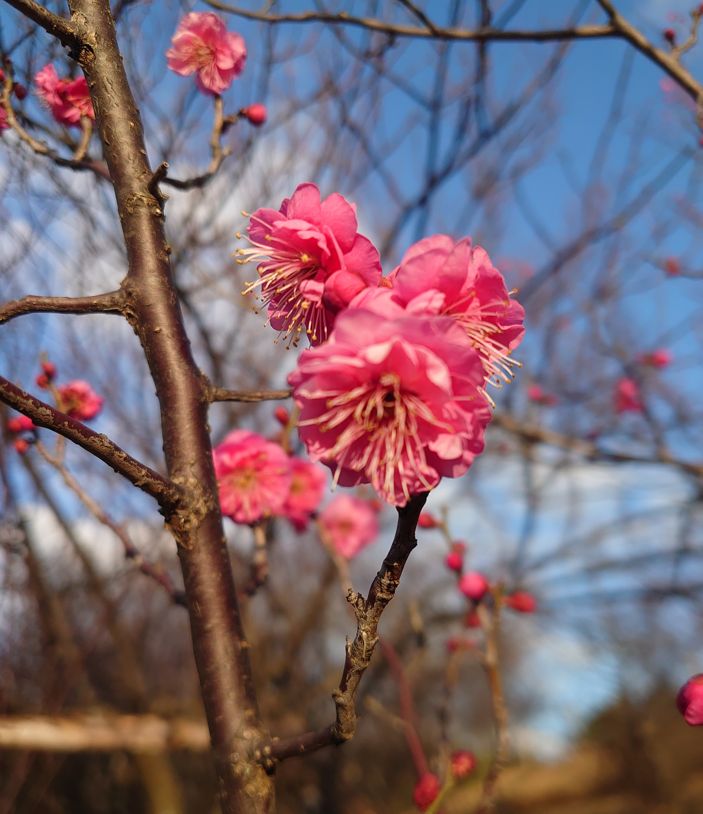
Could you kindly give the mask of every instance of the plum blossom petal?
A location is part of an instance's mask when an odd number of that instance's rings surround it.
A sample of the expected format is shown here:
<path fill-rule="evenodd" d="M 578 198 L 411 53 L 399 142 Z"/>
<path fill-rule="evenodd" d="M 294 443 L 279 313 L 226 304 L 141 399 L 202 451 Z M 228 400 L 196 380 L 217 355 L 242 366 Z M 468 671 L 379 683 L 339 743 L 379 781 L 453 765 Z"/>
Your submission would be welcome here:
<path fill-rule="evenodd" d="M 284 504 L 289 494 L 292 476 L 289 458 L 281 447 L 257 434 L 246 430 L 234 430 L 212 451 L 222 513 L 236 522 L 250 524 L 272 515 L 282 513 Z"/>
<path fill-rule="evenodd" d="M 291 198 L 283 201 L 279 210 L 259 209 L 251 215 L 247 232 L 251 248 L 237 250 L 240 263 L 256 262 L 259 278 L 246 286 L 245 294 L 260 288 L 261 299 L 267 304 L 270 324 L 290 338 L 291 344 L 297 344 L 302 333 L 307 334 L 312 344 L 319 344 L 327 339 L 337 314 L 349 305 L 350 301 L 366 288 L 378 286 L 381 278 L 381 267 L 378 252 L 371 242 L 357 232 L 357 220 L 354 206 L 336 192 L 322 201 L 317 185 L 305 183 L 297 187 Z"/>
<path fill-rule="evenodd" d="M 235 78 L 243 71 L 247 52 L 244 40 L 239 34 L 227 31 L 225 24 L 219 16 L 211 12 L 191 12 L 183 17 L 172 39 L 172 47 L 166 53 L 169 68 L 180 75 L 186 76 L 196 73 L 196 85 L 203 93 L 219 95 L 229 88 Z"/>
<path fill-rule="evenodd" d="M 37 93 L 43 102 L 47 105 L 56 121 L 67 126 L 79 125 L 82 117 L 95 118 L 94 112 L 86 79 L 83 75 L 73 79 L 59 78 L 54 65 L 49 63 L 35 75 L 34 81 L 37 86 Z"/>
<path fill-rule="evenodd" d="M 376 539 L 379 532 L 377 513 L 369 502 L 350 495 L 338 495 L 332 499 L 319 515 L 319 525 L 323 541 L 341 556 L 350 559 L 357 555 L 360 551 Z"/>

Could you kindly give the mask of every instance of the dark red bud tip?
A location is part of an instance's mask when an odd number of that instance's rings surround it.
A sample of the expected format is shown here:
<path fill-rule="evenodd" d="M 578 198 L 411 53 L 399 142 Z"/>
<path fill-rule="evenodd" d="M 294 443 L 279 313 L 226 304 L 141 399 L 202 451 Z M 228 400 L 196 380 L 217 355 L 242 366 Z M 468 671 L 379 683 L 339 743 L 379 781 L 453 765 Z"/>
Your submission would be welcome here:
<path fill-rule="evenodd" d="M 421 776 L 415 786 L 413 793 L 413 801 L 415 805 L 421 812 L 425 812 L 435 800 L 439 794 L 441 789 L 441 785 L 439 780 L 436 775 L 428 772 Z"/>
<path fill-rule="evenodd" d="M 38 386 L 43 389 L 47 389 L 49 385 L 49 377 L 44 373 L 37 375 L 35 381 Z"/>
<path fill-rule="evenodd" d="M 254 103 L 240 110 L 240 115 L 244 116 L 253 126 L 260 126 L 266 122 L 267 118 L 267 109 L 265 105 L 260 103 Z"/>
<path fill-rule="evenodd" d="M 21 101 L 25 99 L 28 94 L 27 88 L 20 83 L 13 83 L 13 92 L 17 99 Z"/>
<path fill-rule="evenodd" d="M 476 766 L 476 760 L 475 756 L 471 751 L 465 750 L 457 750 L 452 753 L 450 760 L 450 770 L 453 777 L 458 780 L 466 777 L 473 772 Z"/>
<path fill-rule="evenodd" d="M 663 31 L 663 36 L 666 41 L 673 45 L 675 41 L 676 37 L 676 33 L 672 28 L 668 28 Z"/>
<path fill-rule="evenodd" d="M 57 371 L 56 367 L 53 363 L 48 361 L 41 362 L 41 367 L 44 373 L 49 380 L 53 380 L 55 378 Z"/>
<path fill-rule="evenodd" d="M 433 515 L 428 512 L 424 512 L 420 514 L 418 521 L 418 527 L 425 529 L 430 529 L 438 527 L 439 523 Z"/>
<path fill-rule="evenodd" d="M 504 599 L 506 606 L 517 612 L 529 614 L 535 612 L 537 605 L 535 597 L 527 591 L 517 591 Z"/>
<path fill-rule="evenodd" d="M 277 422 L 283 426 L 285 426 L 288 424 L 290 416 L 288 410 L 284 407 L 278 406 L 274 411 L 274 416 Z"/>
<path fill-rule="evenodd" d="M 15 450 L 20 454 L 24 454 L 28 451 L 29 447 L 29 442 L 22 438 L 17 438 L 13 443 Z"/>

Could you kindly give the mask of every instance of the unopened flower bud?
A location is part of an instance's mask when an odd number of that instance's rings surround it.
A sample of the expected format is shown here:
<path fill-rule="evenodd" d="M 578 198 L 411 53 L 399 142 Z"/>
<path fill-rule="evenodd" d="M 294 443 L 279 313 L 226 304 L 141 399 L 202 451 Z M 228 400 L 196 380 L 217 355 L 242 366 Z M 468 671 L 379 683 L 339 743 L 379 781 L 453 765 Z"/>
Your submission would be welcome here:
<path fill-rule="evenodd" d="M 19 83 L 13 83 L 13 92 L 17 99 L 20 101 L 24 100 L 28 94 L 27 88 L 23 84 Z"/>
<path fill-rule="evenodd" d="M 248 120 L 253 126 L 260 126 L 266 122 L 267 118 L 267 109 L 265 105 L 261 103 L 254 103 L 240 110 L 240 114 Z"/>
<path fill-rule="evenodd" d="M 277 422 L 283 426 L 285 426 L 288 424 L 290 416 L 288 411 L 285 407 L 279 406 L 274 411 L 274 416 Z"/>
<path fill-rule="evenodd" d="M 20 454 L 24 454 L 28 451 L 29 447 L 29 442 L 23 438 L 19 438 L 13 441 L 13 445 L 16 451 Z"/>
<path fill-rule="evenodd" d="M 465 778 L 476 768 L 476 758 L 472 751 L 464 750 L 458 750 L 453 752 L 450 758 L 450 770 L 453 777 L 458 780 Z"/>
<path fill-rule="evenodd" d="M 526 591 L 517 591 L 512 594 L 505 597 L 505 605 L 516 612 L 529 614 L 534 612 L 537 607 L 537 603 L 535 597 L 530 593 Z"/>
<path fill-rule="evenodd" d="M 43 389 L 47 389 L 49 385 L 49 377 L 44 373 L 37 375 L 35 380 L 38 387 Z"/>
<path fill-rule="evenodd" d="M 463 567 L 463 554 L 456 551 L 452 551 L 446 555 L 445 564 L 448 569 L 455 572 L 460 573 Z"/>
<path fill-rule="evenodd" d="M 703 674 L 697 674 L 692 677 L 682 686 L 677 695 L 676 702 L 679 710 L 688 724 L 692 726 L 698 726 L 703 725 Z"/>
<path fill-rule="evenodd" d="M 675 257 L 670 257 L 665 260 L 664 266 L 665 272 L 668 276 L 678 276 L 681 271 L 680 264 L 679 260 Z"/>
<path fill-rule="evenodd" d="M 34 430 L 35 426 L 31 419 L 24 415 L 20 415 L 7 421 L 7 428 L 9 432 L 17 434 Z"/>
<path fill-rule="evenodd" d="M 478 603 L 486 594 L 489 590 L 490 586 L 488 581 L 484 575 L 479 572 L 473 571 L 464 574 L 459 581 L 459 590 L 468 598 Z"/>
<path fill-rule="evenodd" d="M 41 362 L 41 367 L 44 373 L 50 381 L 54 379 L 56 375 L 57 371 L 56 366 L 52 362 L 48 361 Z"/>
<path fill-rule="evenodd" d="M 674 45 L 676 38 L 676 33 L 673 28 L 668 28 L 663 31 L 663 36 L 666 41 L 672 45 Z"/>
<path fill-rule="evenodd" d="M 439 794 L 441 787 L 440 781 L 435 774 L 427 772 L 416 783 L 413 793 L 413 801 L 415 805 L 421 812 L 425 812 L 435 800 Z"/>
<path fill-rule="evenodd" d="M 425 529 L 430 529 L 438 527 L 439 524 L 435 517 L 429 512 L 422 512 L 419 517 L 418 523 L 418 527 Z"/>
<path fill-rule="evenodd" d="M 466 615 L 464 619 L 464 626 L 470 629 L 475 629 L 481 627 L 480 617 L 478 613 L 475 609 L 471 609 Z"/>

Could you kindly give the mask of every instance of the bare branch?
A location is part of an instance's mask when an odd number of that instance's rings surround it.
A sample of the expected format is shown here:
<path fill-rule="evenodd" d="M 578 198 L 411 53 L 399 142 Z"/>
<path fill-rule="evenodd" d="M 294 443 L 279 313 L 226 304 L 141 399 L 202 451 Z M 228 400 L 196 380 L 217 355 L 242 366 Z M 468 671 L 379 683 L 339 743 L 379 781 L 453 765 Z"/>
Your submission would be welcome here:
<path fill-rule="evenodd" d="M 101 460 L 136 486 L 154 498 L 159 504 L 164 514 L 168 516 L 174 511 L 181 497 L 180 489 L 158 473 L 128 454 L 105 435 L 98 433 L 46 403 L 41 401 L 4 378 L 0 376 L 0 399 L 11 407 L 28 416 L 37 425 L 51 430 L 74 442 Z"/>
<path fill-rule="evenodd" d="M 50 34 L 58 39 L 63 45 L 68 47 L 75 52 L 79 52 L 84 45 L 84 41 L 70 20 L 55 14 L 33 0 L 4 0 L 25 16 L 35 22 Z"/>
<path fill-rule="evenodd" d="M 243 391 L 231 390 L 221 387 L 211 386 L 208 391 L 208 398 L 210 402 L 237 402 L 250 403 L 271 400 L 284 400 L 290 397 L 292 392 L 290 389 L 272 390 L 247 390 Z"/>
<path fill-rule="evenodd" d="M 124 303 L 124 293 L 120 290 L 90 296 L 76 297 L 57 297 L 34 295 L 29 295 L 18 300 L 8 302 L 0 307 L 0 324 L 6 323 L 18 316 L 35 313 L 92 314 L 104 313 L 117 314 L 123 313 Z"/>
<path fill-rule="evenodd" d="M 274 739 L 268 748 L 264 750 L 263 760 L 266 764 L 295 756 L 300 756 L 330 745 L 343 743 L 353 737 L 356 728 L 357 716 L 355 705 L 355 697 L 360 681 L 369 665 L 378 639 L 377 629 L 382 613 L 395 594 L 406 562 L 417 543 L 415 536 L 418 519 L 427 498 L 427 492 L 412 497 L 405 507 L 398 507 L 398 520 L 395 535 L 388 553 L 370 588 L 366 600 L 358 593 L 350 591 L 347 598 L 354 610 L 357 620 L 357 631 L 353 641 L 347 643 L 345 661 L 338 689 L 333 693 L 336 709 L 336 719 L 333 724 L 316 731 L 288 738 Z"/>

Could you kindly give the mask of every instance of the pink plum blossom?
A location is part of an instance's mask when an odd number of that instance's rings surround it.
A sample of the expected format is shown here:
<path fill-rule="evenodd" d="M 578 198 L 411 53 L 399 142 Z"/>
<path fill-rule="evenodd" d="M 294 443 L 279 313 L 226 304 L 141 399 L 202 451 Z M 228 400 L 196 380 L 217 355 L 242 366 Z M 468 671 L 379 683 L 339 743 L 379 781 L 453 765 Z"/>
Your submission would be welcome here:
<path fill-rule="evenodd" d="M 214 466 L 218 484 L 221 512 L 236 522 L 250 524 L 272 515 L 281 513 L 291 486 L 291 469 L 289 457 L 280 446 L 255 433 L 245 430 L 235 430 L 227 435 L 213 451 Z"/>
<path fill-rule="evenodd" d="M 315 464 L 299 458 L 290 458 L 291 478 L 290 488 L 282 508 L 281 512 L 292 524 L 297 531 L 302 531 L 307 527 L 310 517 L 317 509 L 322 499 L 326 483 L 326 476 L 325 471 Z"/>
<path fill-rule="evenodd" d="M 377 513 L 369 502 L 350 495 L 338 495 L 332 499 L 319 515 L 319 525 L 323 541 L 338 554 L 347 559 L 353 558 L 364 548 L 375 540 L 379 532 Z"/>
<path fill-rule="evenodd" d="M 82 117 L 94 119 L 95 115 L 86 80 L 82 75 L 74 79 L 64 78 L 59 78 L 54 66 L 51 62 L 36 74 L 34 80 L 38 88 L 37 93 L 42 100 L 49 108 L 56 121 L 67 126 L 79 125 Z"/>
<path fill-rule="evenodd" d="M 391 274 L 389 280 L 392 284 L 392 299 L 414 315 L 433 314 L 450 316 L 458 322 L 479 354 L 483 363 L 486 379 L 497 383 L 512 380 L 511 367 L 516 364 L 509 354 L 522 341 L 524 312 L 521 305 L 511 298 L 502 275 L 494 266 L 484 249 L 465 238 L 456 242 L 450 236 L 439 234 L 424 239 L 415 244 L 406 252 L 399 265 Z"/>
<path fill-rule="evenodd" d="M 622 377 L 616 384 L 614 395 L 614 405 L 615 411 L 619 414 L 626 412 L 642 412 L 643 406 L 639 386 L 635 380 L 627 377 Z"/>
<path fill-rule="evenodd" d="M 239 34 L 227 31 L 226 26 L 219 16 L 211 12 L 190 12 L 183 17 L 172 39 L 172 47 L 166 52 L 168 67 L 179 75 L 188 76 L 195 72 L 197 86 L 203 93 L 219 95 L 229 88 L 233 80 L 243 71 L 247 52 L 244 40 Z"/>
<path fill-rule="evenodd" d="M 688 724 L 692 726 L 699 726 L 703 725 L 703 674 L 697 674 L 692 677 L 682 686 L 677 695 L 676 702 L 679 710 Z"/>
<path fill-rule="evenodd" d="M 94 392 L 88 382 L 81 380 L 74 380 L 58 388 L 59 402 L 59 408 L 72 418 L 82 421 L 90 420 L 98 414 L 102 408 L 104 399 Z"/>
<path fill-rule="evenodd" d="M 247 234 L 252 247 L 238 250 L 241 262 L 258 262 L 259 280 L 247 285 L 246 294 L 259 286 L 262 298 L 268 305 L 269 319 L 273 328 L 286 334 L 296 343 L 301 333 L 306 331 L 313 345 L 326 341 L 337 313 L 346 307 L 355 295 L 369 286 L 376 286 L 381 278 L 380 258 L 376 249 L 368 239 L 358 233 L 355 207 L 339 194 L 335 193 L 322 200 L 317 185 L 305 183 L 297 187 L 291 198 L 284 200 L 279 210 L 259 209 L 251 215 Z"/>
<path fill-rule="evenodd" d="M 641 354 L 638 358 L 640 364 L 656 369 L 661 369 L 665 368 L 671 364 L 673 357 L 670 351 L 664 348 L 660 348 L 650 352 Z"/>
<path fill-rule="evenodd" d="M 328 342 L 301 353 L 296 370 L 288 377 L 300 412 L 298 430 L 311 458 L 332 468 L 336 481 L 345 486 L 369 482 L 388 503 L 405 506 L 411 495 L 433 489 L 443 476 L 457 477 L 465 472 L 484 447 L 483 435 L 491 416 L 486 398 L 481 389 L 484 379 L 480 357 L 458 324 L 449 317 L 396 315 L 381 320 L 376 312 L 349 308 L 340 314 Z"/>

